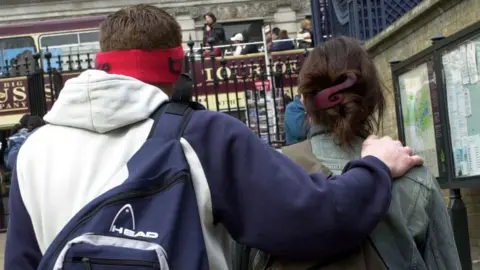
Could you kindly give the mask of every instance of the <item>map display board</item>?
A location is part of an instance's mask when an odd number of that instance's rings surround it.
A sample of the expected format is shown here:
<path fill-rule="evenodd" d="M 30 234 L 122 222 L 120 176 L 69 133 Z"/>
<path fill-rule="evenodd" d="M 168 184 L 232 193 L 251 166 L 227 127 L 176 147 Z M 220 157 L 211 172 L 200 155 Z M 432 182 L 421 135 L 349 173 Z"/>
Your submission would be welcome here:
<path fill-rule="evenodd" d="M 454 49 L 446 52 L 442 56 L 443 69 L 445 76 L 445 80 L 448 104 L 448 112 L 451 135 L 451 140 L 455 170 L 455 177 L 480 175 L 480 106 L 473 106 L 480 103 L 480 82 L 479 78 L 480 62 L 480 36 L 465 42 Z"/>
<path fill-rule="evenodd" d="M 420 65 L 398 77 L 399 87 L 402 107 L 402 111 L 405 139 L 405 143 L 414 149 L 415 153 L 425 158 L 424 165 L 428 168 L 435 177 L 439 177 L 439 168 L 437 154 L 434 121 L 434 113 L 432 112 L 431 85 L 436 83 L 432 71 L 431 62 Z"/>

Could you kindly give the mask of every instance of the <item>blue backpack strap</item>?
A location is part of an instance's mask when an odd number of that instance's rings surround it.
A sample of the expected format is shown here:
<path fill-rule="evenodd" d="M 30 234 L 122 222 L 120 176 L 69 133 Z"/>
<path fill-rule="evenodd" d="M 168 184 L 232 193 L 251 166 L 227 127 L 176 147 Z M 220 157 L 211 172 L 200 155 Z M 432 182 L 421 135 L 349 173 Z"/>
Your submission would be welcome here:
<path fill-rule="evenodd" d="M 192 116 L 193 111 L 206 109 L 200 103 L 192 102 L 192 95 L 193 81 L 189 74 L 184 73 L 180 75 L 173 89 L 173 94 L 170 101 L 161 105 L 150 117 L 154 120 L 153 126 L 148 135 L 147 140 L 155 136 L 161 136 L 168 139 L 174 139 L 178 140 L 182 137 L 189 120 Z"/>
<path fill-rule="evenodd" d="M 172 97 L 170 101 L 161 105 L 150 117 L 155 121 L 147 138 L 148 139 L 154 136 L 162 136 L 168 139 L 179 139 L 181 138 L 193 111 L 206 109 L 202 105 L 196 102 L 192 102 L 192 96 L 193 80 L 188 74 L 184 73 L 178 79 L 174 87 Z"/>
<path fill-rule="evenodd" d="M 151 116 L 154 121 L 153 125 L 147 138 L 147 140 L 153 137 L 162 137 L 168 139 L 174 139 L 179 140 L 182 136 L 194 110 L 190 103 L 178 102 L 166 102 L 159 107 Z"/>

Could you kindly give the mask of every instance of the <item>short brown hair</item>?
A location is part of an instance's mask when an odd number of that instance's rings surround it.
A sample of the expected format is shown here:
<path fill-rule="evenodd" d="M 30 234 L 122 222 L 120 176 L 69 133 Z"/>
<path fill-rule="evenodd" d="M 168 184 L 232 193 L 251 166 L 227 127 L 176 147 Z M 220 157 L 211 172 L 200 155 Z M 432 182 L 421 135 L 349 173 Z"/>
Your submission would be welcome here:
<path fill-rule="evenodd" d="M 165 11 L 157 7 L 143 4 L 139 4 L 131 7 L 123 8 L 107 17 L 100 25 L 100 46 L 102 52 L 136 49 L 146 50 L 175 48 L 181 45 L 182 41 L 181 27 L 175 19 Z"/>
<path fill-rule="evenodd" d="M 303 95 L 307 114 L 314 123 L 325 126 L 332 134 L 335 140 L 342 145 L 352 146 L 357 137 L 365 137 L 372 133 L 379 128 L 385 108 L 385 99 L 382 84 L 378 76 L 375 66 L 358 40 L 346 37 L 337 37 L 317 46 L 309 55 L 303 66 L 299 76 L 299 93 Z M 354 72 L 358 78 L 357 82 L 343 93 L 345 97 L 344 101 L 338 105 L 321 111 L 315 107 L 314 98 L 317 93 L 338 83 L 339 78 L 345 77 L 348 72 Z"/>
<path fill-rule="evenodd" d="M 279 38 L 282 39 L 289 39 L 288 32 L 285 30 L 281 30 L 279 34 Z"/>

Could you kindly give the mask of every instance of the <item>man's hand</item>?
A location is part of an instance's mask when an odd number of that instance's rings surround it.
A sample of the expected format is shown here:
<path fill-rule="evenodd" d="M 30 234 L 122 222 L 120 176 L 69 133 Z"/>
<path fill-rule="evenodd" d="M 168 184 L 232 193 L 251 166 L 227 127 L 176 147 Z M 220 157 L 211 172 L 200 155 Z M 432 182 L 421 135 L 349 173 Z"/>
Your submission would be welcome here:
<path fill-rule="evenodd" d="M 388 136 L 380 138 L 372 135 L 365 140 L 362 146 L 362 152 L 361 154 L 362 158 L 366 156 L 373 156 L 379 159 L 385 163 L 388 168 L 389 166 L 393 178 L 402 176 L 412 168 L 423 164 L 423 159 L 419 156 L 413 155 L 413 149 L 407 146 L 405 148 L 400 141 L 395 141 Z"/>

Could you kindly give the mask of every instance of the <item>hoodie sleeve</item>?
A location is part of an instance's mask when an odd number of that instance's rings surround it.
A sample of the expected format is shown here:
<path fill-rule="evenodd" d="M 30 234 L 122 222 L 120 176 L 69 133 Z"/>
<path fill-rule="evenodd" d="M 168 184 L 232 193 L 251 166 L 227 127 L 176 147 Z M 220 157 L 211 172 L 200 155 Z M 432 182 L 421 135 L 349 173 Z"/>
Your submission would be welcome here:
<path fill-rule="evenodd" d="M 198 155 L 210 188 L 214 220 L 215 223 L 222 223 L 237 242 L 275 255 L 293 259 L 327 259 L 333 255 L 345 252 L 359 245 L 372 230 L 388 210 L 391 194 L 391 177 L 389 169 L 376 157 L 367 157 L 361 160 L 353 161 L 346 166 L 344 174 L 328 179 L 320 173 L 310 175 L 292 161 L 260 140 L 245 124 L 227 115 L 206 111 L 199 111 L 194 114 L 184 136 Z"/>
<path fill-rule="evenodd" d="M 4 269 L 13 270 L 36 270 L 42 257 L 41 251 L 38 246 L 31 219 L 24 205 L 21 195 L 20 188 L 18 183 L 16 170 L 14 170 L 12 174 L 12 178 L 10 190 L 9 207 L 10 211 L 9 224 L 7 232 L 7 237 L 5 250 Z"/>

